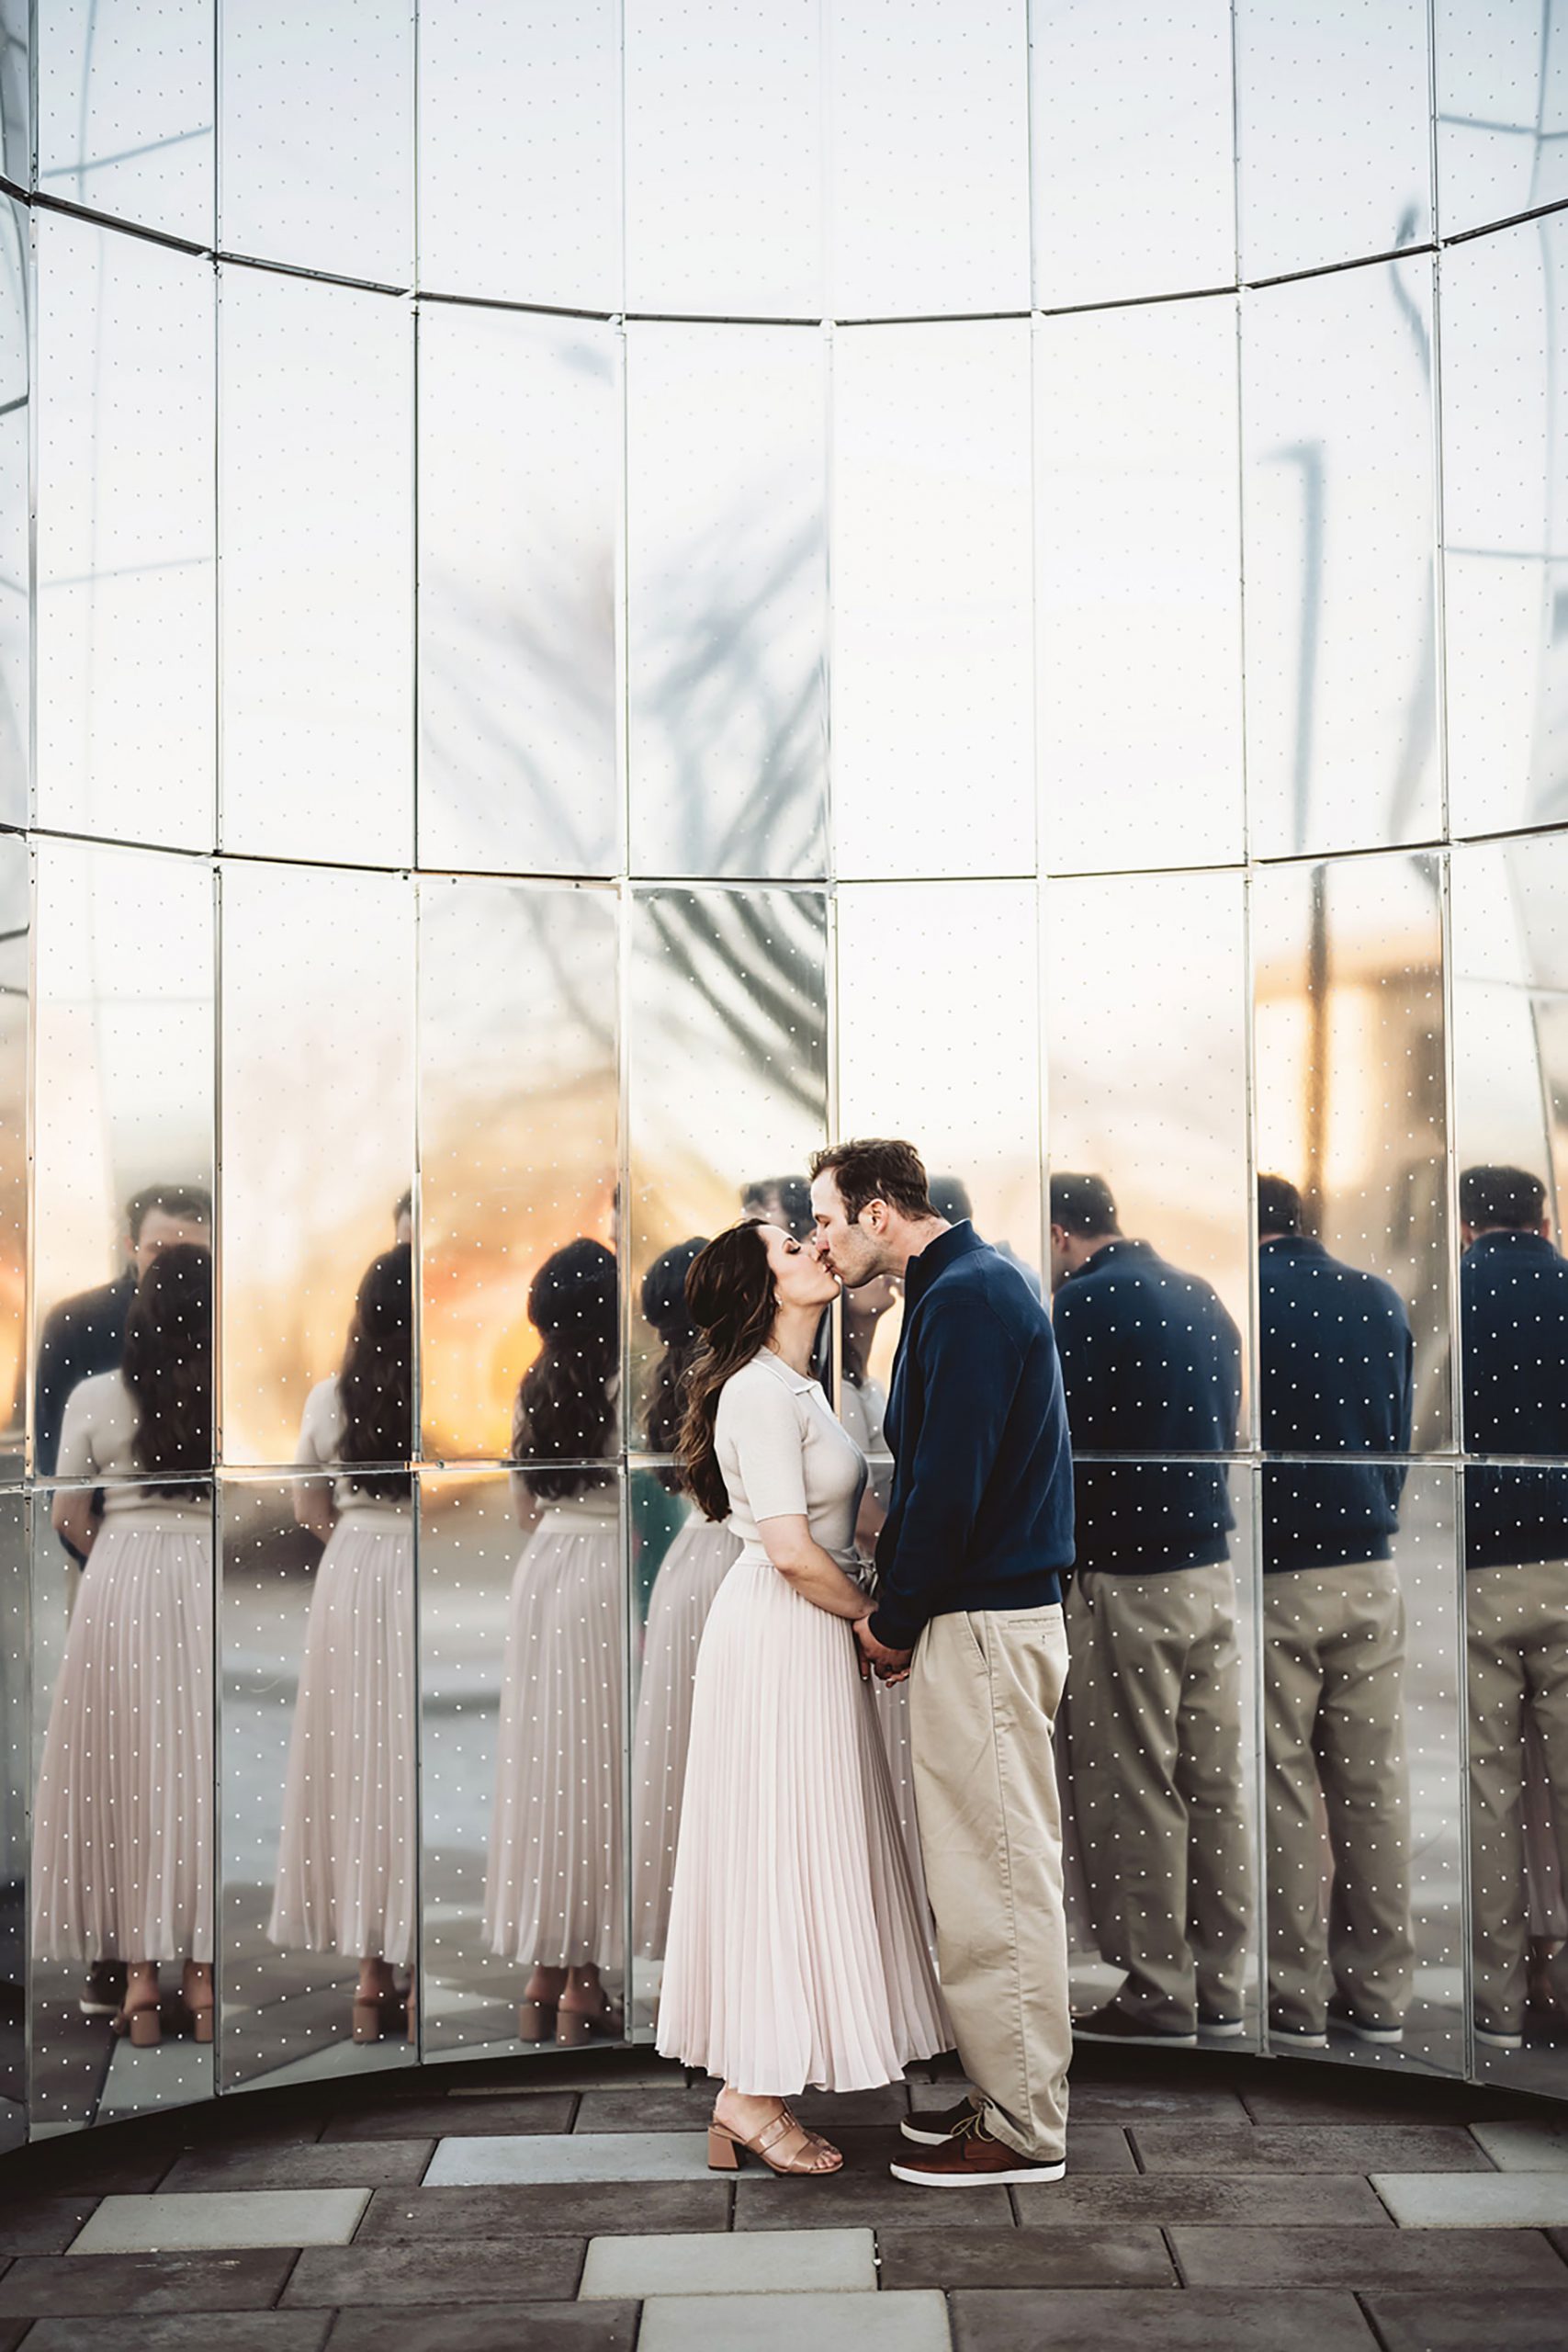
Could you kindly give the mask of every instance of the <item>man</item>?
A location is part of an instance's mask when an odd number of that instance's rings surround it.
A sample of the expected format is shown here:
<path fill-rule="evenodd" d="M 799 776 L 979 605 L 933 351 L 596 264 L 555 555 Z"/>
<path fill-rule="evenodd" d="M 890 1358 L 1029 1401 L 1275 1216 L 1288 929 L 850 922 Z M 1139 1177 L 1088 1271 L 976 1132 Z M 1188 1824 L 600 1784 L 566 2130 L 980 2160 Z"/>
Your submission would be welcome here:
<path fill-rule="evenodd" d="M 1471 1464 L 1463 1472 L 1471 1812 L 1473 2020 L 1477 2041 L 1494 2049 L 1519 2049 L 1527 2023 L 1529 1907 L 1524 1834 L 1527 1727 L 1533 1722 L 1544 1764 L 1543 1822 L 1568 1884 L 1568 1468 Z M 1568 1266 L 1552 1244 L 1541 1180 L 1520 1169 L 1478 1165 L 1461 1172 L 1461 1355 L 1466 1452 L 1568 1457 Z M 1568 2004 L 1568 1954 L 1549 1957 L 1543 1977 L 1558 2008 Z"/>
<path fill-rule="evenodd" d="M 916 1811 L 943 1991 L 977 2100 L 901 2127 L 913 2147 L 891 2169 L 902 2181 L 945 2186 L 1054 2181 L 1065 2173 L 1066 2073 L 1071 2057 L 1059 1806 L 1051 1738 L 1067 1668 L 1059 1573 L 1072 1561 L 1071 1470 L 1058 1365 L 1048 1317 L 1018 1273 L 964 1221 L 953 1225 L 934 1213 L 920 1157 L 907 1141 L 847 1142 L 813 1157 L 811 1195 L 818 1255 L 851 1291 L 888 1274 L 904 1279 L 905 1316 L 884 1429 L 896 1467 L 878 1552 L 878 1603 L 859 1634 L 867 1660 L 885 1679 L 908 1676 Z"/>
<path fill-rule="evenodd" d="M 141 1277 L 163 1249 L 188 1241 L 210 1246 L 212 1214 L 210 1193 L 195 1185 L 153 1184 L 137 1193 L 127 1204 L 125 1236 L 126 1265 L 114 1282 L 60 1302 L 46 1317 L 39 1343 L 34 1379 L 34 1476 L 42 1481 L 55 1475 L 64 1408 L 71 1392 L 87 1377 L 118 1369 L 124 1354 L 126 1319 Z M 120 2010 L 127 1974 L 123 1962 L 95 1960 L 89 1969 L 86 1989 L 77 2004 L 84 2016 L 113 2016 Z M 68 1542 L 63 1546 L 79 1566 L 84 1565 L 83 1555 Z"/>
<path fill-rule="evenodd" d="M 1260 1432 L 1265 1452 L 1338 1456 L 1307 1465 L 1267 1464 L 1262 1472 L 1265 1667 L 1264 1688 L 1269 2025 L 1274 2034 L 1308 2046 L 1326 2046 L 1330 2023 L 1364 2042 L 1398 2042 L 1413 1984 L 1409 1793 L 1404 1733 L 1404 1616 L 1399 1577 L 1390 1557 L 1405 1471 L 1393 1461 L 1342 1458 L 1406 1454 L 1411 1443 L 1414 1343 L 1406 1310 L 1390 1283 L 1339 1261 L 1303 1231 L 1301 1194 L 1283 1177 L 1258 1177 Z M 1321 1820 L 1325 1820 L 1334 1869 L 1325 1919 Z"/>
<path fill-rule="evenodd" d="M 1211 1285 L 1163 1261 L 1148 1243 L 1122 1237 L 1111 1191 L 1098 1175 L 1059 1175 L 1050 1184 L 1055 1320 L 1075 1458 L 1077 1566 L 1066 1617 L 1074 1681 L 1066 1747 L 1096 1942 L 1124 1979 L 1111 1998 L 1076 2024 L 1086 2038 L 1163 2045 L 1194 2043 L 1198 2026 L 1221 2036 L 1240 2035 L 1252 1869 L 1242 1790 L 1241 1670 L 1228 1536 L 1234 1522 L 1223 1464 L 1086 1462 L 1085 1453 L 1157 1454 L 1230 1451 L 1236 1440 L 1240 1335 Z"/>

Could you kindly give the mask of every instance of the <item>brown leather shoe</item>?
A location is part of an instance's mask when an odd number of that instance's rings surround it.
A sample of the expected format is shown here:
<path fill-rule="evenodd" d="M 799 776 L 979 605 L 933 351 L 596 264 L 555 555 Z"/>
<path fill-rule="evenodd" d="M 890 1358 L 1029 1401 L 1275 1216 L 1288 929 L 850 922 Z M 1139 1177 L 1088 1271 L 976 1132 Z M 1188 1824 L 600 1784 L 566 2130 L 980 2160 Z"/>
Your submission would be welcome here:
<path fill-rule="evenodd" d="M 942 2187 L 1008 2185 L 1056 2181 L 1066 2177 L 1066 2159 L 1054 2162 L 1033 2160 L 1016 2153 L 987 2132 L 981 2113 L 973 2110 L 940 2146 L 903 2157 L 889 2166 L 893 2177 L 911 2184 Z"/>

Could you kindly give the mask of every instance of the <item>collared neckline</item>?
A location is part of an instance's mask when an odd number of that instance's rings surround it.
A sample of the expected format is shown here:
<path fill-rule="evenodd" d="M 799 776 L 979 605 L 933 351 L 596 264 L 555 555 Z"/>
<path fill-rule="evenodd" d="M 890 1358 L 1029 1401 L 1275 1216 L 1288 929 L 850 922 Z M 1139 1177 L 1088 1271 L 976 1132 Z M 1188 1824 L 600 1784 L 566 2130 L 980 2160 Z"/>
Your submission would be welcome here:
<path fill-rule="evenodd" d="M 1066 1281 L 1081 1279 L 1095 1271 L 1110 1265 L 1119 1258 L 1151 1260 L 1157 1256 L 1153 1245 L 1145 1240 L 1128 1237 L 1117 1236 L 1106 1243 L 1077 1269 L 1066 1277 Z"/>
<path fill-rule="evenodd" d="M 764 1366 L 782 1381 L 795 1394 L 809 1393 L 820 1384 L 809 1376 L 797 1374 L 775 1351 L 764 1347 L 752 1361 Z"/>
<path fill-rule="evenodd" d="M 1533 1231 L 1497 1228 L 1479 1235 L 1463 1254 L 1467 1257 L 1490 1245 L 1496 1245 L 1499 1249 L 1536 1256 L 1555 1258 L 1560 1254 L 1549 1237 Z"/>
<path fill-rule="evenodd" d="M 1326 1257 L 1328 1253 L 1325 1245 L 1314 1237 L 1299 1234 L 1272 1235 L 1259 1246 L 1261 1250 L 1294 1255 L 1315 1255 Z"/>
<path fill-rule="evenodd" d="M 945 1268 L 964 1257 L 987 1246 L 976 1232 L 971 1220 L 965 1219 L 954 1222 L 907 1264 L 905 1278 L 906 1305 L 912 1305 Z"/>

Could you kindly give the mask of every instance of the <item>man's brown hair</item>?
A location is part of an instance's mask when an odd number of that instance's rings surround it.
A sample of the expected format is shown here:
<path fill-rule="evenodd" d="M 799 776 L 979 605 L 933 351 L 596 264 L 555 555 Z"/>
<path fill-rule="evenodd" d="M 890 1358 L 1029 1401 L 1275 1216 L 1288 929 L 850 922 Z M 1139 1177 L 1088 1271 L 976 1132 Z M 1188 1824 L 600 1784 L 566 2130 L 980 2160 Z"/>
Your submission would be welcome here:
<path fill-rule="evenodd" d="M 834 1176 L 849 1221 L 854 1223 L 870 1202 L 879 1198 L 911 1218 L 932 1217 L 937 1214 L 930 1199 L 926 1169 L 913 1145 L 899 1139 L 863 1138 L 834 1145 L 812 1154 L 808 1168 L 812 1179 L 825 1172 Z"/>

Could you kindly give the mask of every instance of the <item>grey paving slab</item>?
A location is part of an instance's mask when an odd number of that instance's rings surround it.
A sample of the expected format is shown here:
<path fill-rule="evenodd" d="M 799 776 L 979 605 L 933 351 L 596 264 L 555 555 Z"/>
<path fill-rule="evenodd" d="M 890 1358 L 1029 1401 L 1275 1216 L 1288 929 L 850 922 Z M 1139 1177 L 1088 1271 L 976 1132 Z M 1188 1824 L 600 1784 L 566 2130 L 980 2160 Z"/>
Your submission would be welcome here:
<path fill-rule="evenodd" d="M 91 2197 L 26 2197 L 0 2195 L 0 2256 L 27 2253 L 62 2253 L 91 2214 L 96 2200 Z"/>
<path fill-rule="evenodd" d="M 729 2226 L 730 2191 L 716 2176 L 706 2182 L 606 2183 L 527 2187 L 423 2188 L 412 2191 L 377 2190 L 355 2235 L 355 2245 L 394 2240 L 510 2239 L 515 2237 L 567 2236 L 576 2239 L 610 2233 L 640 2234 L 654 2231 L 723 2232 Z"/>
<path fill-rule="evenodd" d="M 939 2292 L 883 2292 L 875 2294 L 682 2296 L 651 2299 L 644 2303 L 637 2352 L 951 2352 L 945 2300 Z"/>
<path fill-rule="evenodd" d="M 1458 2228 L 1530 2228 L 1568 2227 L 1568 2165 L 1554 2172 L 1532 2173 L 1511 2171 L 1477 2176 L 1449 2173 L 1371 2175 L 1371 2184 L 1401 2229 L 1444 2230 Z"/>
<path fill-rule="evenodd" d="M 1394 2291 L 1373 2292 L 1364 2298 L 1364 2307 L 1381 2336 L 1385 2352 L 1561 2352 L 1568 2335 L 1568 2275 L 1565 2271 L 1563 2289 L 1512 2289 L 1508 2293 Z"/>
<path fill-rule="evenodd" d="M 1151 2224 L 1100 2225 L 1084 2223 L 1070 2229 L 969 2229 L 943 2227 L 940 2222 L 924 2230 L 888 2228 L 876 2233 L 884 2289 L 940 2288 L 1177 2287 L 1179 2283 L 1160 2227 Z"/>
<path fill-rule="evenodd" d="M 73 2132 L 18 2153 L 0 2167 L 0 2202 L 9 2201 L 10 2195 L 66 2195 L 90 2197 L 111 2192 L 140 2193 L 155 2188 L 180 2152 L 179 2146 L 158 2135 L 141 2140 L 117 2131 L 105 2135 L 112 2144 L 103 2146 L 96 2131 Z"/>
<path fill-rule="evenodd" d="M 590 2240 L 579 2292 L 580 2299 L 640 2299 L 671 2295 L 874 2291 L 878 2285 L 874 2233 L 870 2228 L 819 2227 L 742 2239 L 728 2233 L 606 2236 Z"/>
<path fill-rule="evenodd" d="M 662 2132 L 705 2130 L 714 2104 L 715 2090 L 705 2085 L 689 2087 L 683 2085 L 637 2089 L 593 2089 L 580 2097 L 574 2129 L 578 2135 L 593 2132 Z"/>
<path fill-rule="evenodd" d="M 1459 2125 L 1304 2124 L 1274 2126 L 1142 2123 L 1129 2127 L 1145 2170 L 1214 2175 L 1233 2171 L 1335 2172 L 1491 2170 L 1486 2158 L 1466 2129 Z"/>
<path fill-rule="evenodd" d="M 1218 2225 L 1394 2227 L 1389 2212 L 1364 2176 L 1319 2174 L 1290 2176 L 1262 2172 L 1206 2177 L 1177 2174 L 1108 2177 L 1069 2175 L 1062 2183 L 1019 2187 L 1010 2192 L 1021 2222 L 1028 2227 L 1073 2227 L 1095 2222 L 1164 2224 L 1180 2222 Z"/>
<path fill-rule="evenodd" d="M 270 2307 L 275 2302 L 297 2256 L 290 2251 L 258 2248 L 231 2253 L 107 2256 L 91 2261 L 63 2256 L 19 2256 L 0 2277 L 0 2316 L 114 2313 L 124 2315 L 175 2312 L 216 2312 Z"/>
<path fill-rule="evenodd" d="M 687 2082 L 689 2070 L 679 2062 L 660 2060 L 648 2052 L 638 2055 L 624 2048 L 584 2052 L 552 2051 L 519 2059 L 458 2062 L 453 2069 L 461 2078 L 444 2086 L 449 2098 L 515 2096 L 530 2092 L 609 2088 L 681 2086 Z"/>
<path fill-rule="evenodd" d="M 15 2347 L 18 2346 L 31 2324 L 27 2319 L 7 2321 L 0 2319 L 0 2352 L 15 2352 Z"/>
<path fill-rule="evenodd" d="M 1557 2171 L 1568 2176 L 1568 2120 L 1545 2120 L 1480 2122 L 1471 2125 L 1472 2134 L 1493 2164 L 1504 2171 Z"/>
<path fill-rule="evenodd" d="M 610 2132 L 447 2138 L 441 2141 L 424 2177 L 428 2187 L 609 2181 L 709 2180 L 705 2132 L 627 2133 Z"/>
<path fill-rule="evenodd" d="M 34 2323 L 27 2342 L 30 2352 L 321 2352 L 331 2323 L 330 2313 L 267 2312 L 225 2313 L 172 2314 L 146 2319 L 117 2319 L 99 2316 L 83 2319 L 45 2319 Z"/>
<path fill-rule="evenodd" d="M 160 2193 L 243 2188 L 409 2188 L 418 2183 L 437 2144 L 434 2140 L 302 2144 L 297 2147 L 222 2143 L 186 2150 L 160 2183 Z"/>
<path fill-rule="evenodd" d="M 333 2326 L 330 2352 L 631 2352 L 637 2324 L 637 2306 L 630 2303 L 536 2302 L 468 2307 L 400 2308 L 391 2328 L 383 2310 L 341 2311 Z"/>
<path fill-rule="evenodd" d="M 284 2307 L 448 2303 L 452 2305 L 570 2299 L 575 2295 L 582 2262 L 583 2242 L 558 2236 L 530 2244 L 482 2241 L 434 2246 L 418 2243 L 380 2243 L 337 2248 L 308 2248 L 299 2256 L 282 2300 Z"/>
<path fill-rule="evenodd" d="M 570 2132 L 576 2103 L 575 2094 L 565 2091 L 551 2094 L 533 2093 L 486 2099 L 449 2099 L 444 2096 L 384 2101 L 333 2120 L 322 2135 L 324 2143 L 336 2143 L 345 2141 L 438 2139 L 449 2134 L 511 2137 L 559 2134 Z"/>
<path fill-rule="evenodd" d="M 1063 2290 L 1044 2297 L 1034 2291 L 960 2290 L 949 2300 L 954 2352 L 1376 2352 L 1376 2341 L 1350 2292 L 1310 2291 L 1281 2296 L 1196 2290 L 1168 2295 L 1139 2290 Z"/>
<path fill-rule="evenodd" d="M 1560 2258 L 1543 2235 L 1522 2230 L 1459 2229 L 1438 2232 L 1355 2230 L 1311 2233 L 1287 2229 L 1212 2228 L 1177 2224 L 1169 2229 L 1169 2238 L 1183 2277 L 1190 2286 L 1321 2287 L 1432 2286 L 1447 2278 L 1458 2285 L 1549 2286 L 1568 2279 Z"/>
<path fill-rule="evenodd" d="M 848 2158 L 841 2173 L 825 2177 L 778 2178 L 755 2170 L 741 2176 L 736 2187 L 734 2228 L 739 2232 L 786 2230 L 826 2225 L 926 2227 L 938 2222 L 948 2228 L 1009 2228 L 1012 2212 L 1006 2188 L 994 2186 L 943 2191 L 896 2181 L 888 2176 L 884 2159 L 862 2165 Z"/>
<path fill-rule="evenodd" d="M 1335 2123 L 1422 2125 L 1464 2122 L 1484 2113 L 1502 2117 L 1519 2109 L 1515 2096 L 1467 2086 L 1404 2082 L 1384 2070 L 1290 2061 L 1257 2070 L 1262 2079 L 1247 2079 L 1237 2093 L 1253 2120 L 1258 2124 Z"/>
<path fill-rule="evenodd" d="M 308 2189 L 251 2189 L 105 2197 L 69 2249 L 73 2256 L 208 2249 L 344 2245 L 353 2236 L 370 2198 L 368 2187 Z"/>

